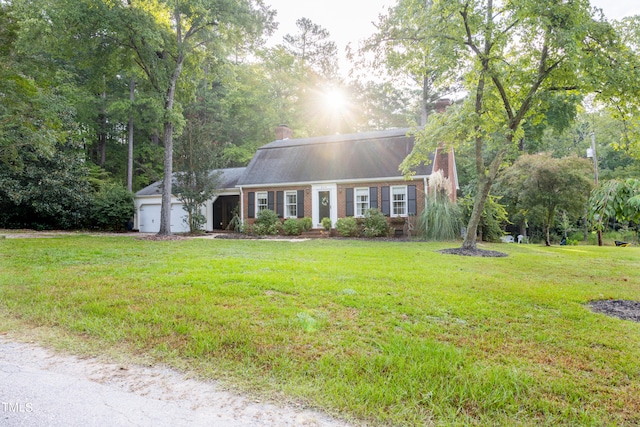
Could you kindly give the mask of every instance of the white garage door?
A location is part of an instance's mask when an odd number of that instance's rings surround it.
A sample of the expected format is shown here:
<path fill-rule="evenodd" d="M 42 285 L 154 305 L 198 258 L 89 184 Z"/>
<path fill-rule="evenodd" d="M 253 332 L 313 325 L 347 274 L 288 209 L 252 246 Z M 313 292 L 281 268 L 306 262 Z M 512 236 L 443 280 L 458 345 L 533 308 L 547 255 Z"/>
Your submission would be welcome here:
<path fill-rule="evenodd" d="M 155 233 L 159 232 L 160 228 L 161 204 L 144 204 L 140 208 L 139 232 Z M 188 226 L 184 220 L 187 216 L 187 214 L 183 209 L 181 204 L 172 204 L 171 215 L 171 232 L 185 232 L 189 231 Z"/>

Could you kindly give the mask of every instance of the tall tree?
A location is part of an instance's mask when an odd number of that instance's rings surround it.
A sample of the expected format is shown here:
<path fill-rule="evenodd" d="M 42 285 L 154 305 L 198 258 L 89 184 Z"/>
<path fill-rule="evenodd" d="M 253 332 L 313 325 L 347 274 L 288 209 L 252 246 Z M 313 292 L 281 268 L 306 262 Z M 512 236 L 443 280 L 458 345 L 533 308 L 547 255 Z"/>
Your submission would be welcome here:
<path fill-rule="evenodd" d="M 435 109 L 435 103 L 443 92 L 450 90 L 453 65 L 449 62 L 455 57 L 438 54 L 447 49 L 442 38 L 439 45 L 432 42 L 429 26 L 426 20 L 434 3 L 432 0 L 400 0 L 395 6 L 389 9 L 387 14 L 379 15 L 376 33 L 367 39 L 359 50 L 361 61 L 360 68 L 377 71 L 381 75 L 390 75 L 397 85 L 406 85 L 408 79 L 412 87 L 419 87 L 421 115 L 419 123 L 425 126 L 428 115 Z"/>
<path fill-rule="evenodd" d="M 19 41 L 24 22 L 20 20 L 12 4 L 0 3 L 0 226 L 15 227 L 71 228 L 85 225 L 91 194 L 88 178 L 88 170 L 84 163 L 81 145 L 82 132 L 75 119 L 75 113 L 65 98 L 56 93 L 53 76 L 47 81 L 37 81 L 35 77 L 47 73 L 50 63 L 46 61 L 37 62 L 21 49 Z"/>
<path fill-rule="evenodd" d="M 119 35 L 121 43 L 131 49 L 135 54 L 135 60 L 149 82 L 162 97 L 164 110 L 163 127 L 164 159 L 164 171 L 160 230 L 158 235 L 171 235 L 170 225 L 173 163 L 173 139 L 176 128 L 182 121 L 180 109 L 176 104 L 176 93 L 185 64 L 191 65 L 188 61 L 197 63 L 201 58 L 205 46 L 211 49 L 221 44 L 225 33 L 237 32 L 241 28 L 252 31 L 254 35 L 261 35 L 265 17 L 259 10 L 254 8 L 254 3 L 261 5 L 260 1 L 245 0 L 232 2 L 224 0 L 168 0 L 149 3 L 150 2 L 128 0 L 127 5 L 115 4 L 113 8 L 118 8 L 120 13 L 119 24 L 124 29 Z"/>
<path fill-rule="evenodd" d="M 444 114 L 432 115 L 424 130 L 419 132 L 416 146 L 403 165 L 405 172 L 426 159 L 427 153 L 433 150 L 438 143 L 470 142 L 474 146 L 477 187 L 473 211 L 468 224 L 463 249 L 476 250 L 477 228 L 490 190 L 508 153 L 515 153 L 523 132 L 522 127 L 525 122 L 539 120 L 543 98 L 564 91 L 589 92 L 600 80 L 595 74 L 610 67 L 610 58 L 614 51 L 615 35 L 610 24 L 595 19 L 586 0 L 567 2 L 533 2 L 529 0 L 498 2 L 491 0 L 465 0 L 459 2 L 437 1 L 425 13 L 425 25 L 429 30 L 429 41 L 451 47 L 446 54 L 453 58 L 452 66 L 461 67 L 460 75 L 470 94 L 460 106 Z"/>
<path fill-rule="evenodd" d="M 337 59 L 337 47 L 334 41 L 329 40 L 330 34 L 326 29 L 307 18 L 300 18 L 295 22 L 299 32 L 295 34 L 288 34 L 284 36 L 284 45 L 286 50 L 298 60 L 301 68 L 308 68 L 326 78 L 331 78 L 335 77 L 338 68 Z"/>

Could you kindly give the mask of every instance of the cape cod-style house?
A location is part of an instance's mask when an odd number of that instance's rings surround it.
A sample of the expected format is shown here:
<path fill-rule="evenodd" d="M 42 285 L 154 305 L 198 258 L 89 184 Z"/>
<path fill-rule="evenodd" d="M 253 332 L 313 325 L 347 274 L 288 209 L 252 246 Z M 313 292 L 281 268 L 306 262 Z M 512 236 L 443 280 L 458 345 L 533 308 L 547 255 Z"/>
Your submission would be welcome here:
<path fill-rule="evenodd" d="M 202 212 L 207 219 L 205 230 L 211 232 L 225 229 L 236 212 L 243 222 L 252 223 L 260 209 L 272 209 L 283 219 L 310 217 L 315 228 L 321 228 L 321 220 L 327 216 L 334 225 L 338 218 L 353 216 L 361 217 L 368 208 L 377 208 L 391 219 L 418 216 L 426 207 L 429 179 L 432 173 L 439 170 L 450 180 L 454 200 L 458 183 L 453 150 L 438 150 L 430 156 L 431 162 L 418 168 L 413 176 L 406 180 L 398 168 L 414 147 L 414 138 L 408 134 L 409 129 L 401 129 L 297 139 L 291 139 L 292 132 L 287 126 L 279 126 L 276 130 L 276 140 L 259 148 L 247 167 L 219 170 L 219 191 L 206 205 Z M 161 195 L 160 181 L 136 192 L 134 228 L 142 232 L 159 232 Z M 189 231 L 184 218 L 186 214 L 177 198 L 172 199 L 172 232 Z"/>

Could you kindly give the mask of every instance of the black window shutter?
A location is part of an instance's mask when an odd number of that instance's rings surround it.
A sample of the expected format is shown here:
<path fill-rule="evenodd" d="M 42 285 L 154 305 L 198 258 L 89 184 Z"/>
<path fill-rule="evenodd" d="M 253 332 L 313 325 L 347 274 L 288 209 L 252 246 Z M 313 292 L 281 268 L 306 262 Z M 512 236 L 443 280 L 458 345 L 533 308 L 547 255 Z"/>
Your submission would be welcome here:
<path fill-rule="evenodd" d="M 282 191 L 277 191 L 276 194 L 276 213 L 279 218 L 280 218 L 284 217 L 284 192 Z"/>
<path fill-rule="evenodd" d="M 255 216 L 255 192 L 248 192 L 248 218 L 254 218 Z"/>
<path fill-rule="evenodd" d="M 297 193 L 297 217 L 299 218 L 303 218 L 304 216 L 304 190 L 298 190 Z"/>
<path fill-rule="evenodd" d="M 273 191 L 269 191 L 268 194 L 267 202 L 268 202 L 267 208 L 270 210 L 274 211 L 274 193 Z"/>
<path fill-rule="evenodd" d="M 381 211 L 384 215 L 389 216 L 390 214 L 390 187 L 384 185 L 381 189 Z"/>
<path fill-rule="evenodd" d="M 378 208 L 378 188 L 376 187 L 370 187 L 369 192 L 369 204 L 371 209 Z"/>
<path fill-rule="evenodd" d="M 416 186 L 414 185 L 409 185 L 408 188 L 408 215 L 416 215 L 417 213 L 417 195 Z"/>
<path fill-rule="evenodd" d="M 346 193 L 346 215 L 347 217 L 352 216 L 354 216 L 354 189 L 352 188 L 346 188 L 345 195 Z"/>

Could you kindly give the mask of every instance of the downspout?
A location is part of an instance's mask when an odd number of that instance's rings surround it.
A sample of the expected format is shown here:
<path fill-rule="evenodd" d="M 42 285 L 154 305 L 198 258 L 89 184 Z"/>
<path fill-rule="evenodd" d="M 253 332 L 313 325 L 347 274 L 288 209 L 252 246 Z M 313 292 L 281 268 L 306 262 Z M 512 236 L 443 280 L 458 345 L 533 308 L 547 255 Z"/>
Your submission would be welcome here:
<path fill-rule="evenodd" d="M 244 224 L 244 203 L 243 190 L 242 186 L 239 186 L 240 192 L 240 216 L 241 224 L 245 225 Z"/>
<path fill-rule="evenodd" d="M 425 193 L 424 202 L 424 209 L 425 211 L 428 207 L 428 199 L 429 195 L 428 190 L 428 180 L 426 176 L 425 175 L 423 179 L 424 183 L 424 195 Z"/>

